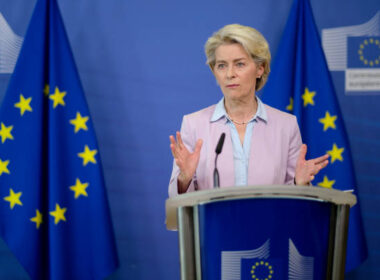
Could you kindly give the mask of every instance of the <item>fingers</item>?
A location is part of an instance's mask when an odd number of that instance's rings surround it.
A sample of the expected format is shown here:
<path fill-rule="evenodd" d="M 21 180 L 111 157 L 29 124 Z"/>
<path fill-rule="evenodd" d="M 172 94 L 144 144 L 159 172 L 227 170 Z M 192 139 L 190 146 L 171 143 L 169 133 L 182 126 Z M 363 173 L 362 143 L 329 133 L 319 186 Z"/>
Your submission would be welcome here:
<path fill-rule="evenodd" d="M 315 164 L 309 161 L 311 164 L 309 168 L 309 172 L 306 173 L 308 173 L 310 177 L 310 181 L 314 180 L 315 177 L 320 171 L 321 170 L 327 166 L 328 162 L 328 160 L 326 160 L 318 164 Z"/>
<path fill-rule="evenodd" d="M 316 175 L 324 168 L 328 165 L 329 161 L 328 159 L 329 155 L 327 154 L 314 159 L 309 160 L 305 160 L 305 157 L 307 149 L 306 145 L 303 144 L 300 150 L 299 161 L 300 161 L 298 166 L 299 168 L 296 172 L 296 182 L 302 184 L 308 183 L 314 180 Z"/>
<path fill-rule="evenodd" d="M 173 156 L 176 160 L 180 160 L 187 157 L 187 156 L 192 154 L 193 153 L 189 152 L 185 145 L 184 145 L 180 132 L 176 131 L 176 140 L 173 135 L 169 135 L 170 144 L 170 148 Z M 199 155 L 203 142 L 201 139 L 198 139 L 194 148 L 194 150 L 193 154 L 195 154 Z"/>
<path fill-rule="evenodd" d="M 175 145 L 176 143 L 175 139 L 173 135 L 170 135 L 169 138 L 171 144 Z"/>
<path fill-rule="evenodd" d="M 320 163 L 315 165 L 316 167 L 316 172 L 315 170 L 314 175 L 318 174 L 320 170 L 324 168 L 328 165 L 329 161 L 328 160 L 324 160 L 324 161 Z"/>
<path fill-rule="evenodd" d="M 196 143 L 195 150 L 194 148 L 194 153 L 199 154 L 203 143 L 204 142 L 200 139 L 198 139 Z"/>
<path fill-rule="evenodd" d="M 177 130 L 176 135 L 176 140 L 173 135 L 171 135 L 169 136 L 170 142 L 170 147 L 172 151 L 173 156 L 176 157 L 178 154 L 179 150 L 183 148 L 184 146 L 179 130 L 178 132 Z"/>
<path fill-rule="evenodd" d="M 180 148 L 184 147 L 183 141 L 182 140 L 181 135 L 179 131 L 177 131 L 176 134 L 177 140 L 177 144 L 178 144 Z"/>
<path fill-rule="evenodd" d="M 307 150 L 307 146 L 306 144 L 302 144 L 301 148 L 300 149 L 298 160 L 300 160 L 304 161 L 306 157 Z"/>
<path fill-rule="evenodd" d="M 177 131 L 176 134 L 176 140 L 173 135 L 170 135 L 169 138 L 170 142 L 172 145 L 180 147 L 180 148 L 184 146 L 181 136 L 180 132 Z"/>
<path fill-rule="evenodd" d="M 169 137 L 170 143 L 170 147 L 172 154 L 174 158 L 177 158 L 177 153 L 178 155 L 177 151 L 178 145 L 173 135 L 170 135 Z"/>
<path fill-rule="evenodd" d="M 170 148 L 173 156 L 174 158 L 178 158 L 177 157 L 176 145 L 172 144 L 170 144 Z"/>
<path fill-rule="evenodd" d="M 324 155 L 314 159 L 308 160 L 314 163 L 316 165 L 322 165 L 322 169 L 323 168 L 328 164 L 327 158 L 328 160 L 329 155 L 327 154 Z M 302 160 L 304 161 L 306 160 L 307 146 L 306 144 L 302 144 L 302 146 L 301 146 L 298 160 Z"/>
<path fill-rule="evenodd" d="M 327 160 L 324 161 L 320 164 L 321 168 L 322 169 L 326 167 L 328 165 L 329 161 Z"/>
<path fill-rule="evenodd" d="M 315 163 L 313 164 L 320 164 L 325 162 L 329 157 L 329 155 L 327 154 L 324 155 L 317 158 L 311 160 Z"/>
<path fill-rule="evenodd" d="M 318 158 L 309 161 L 315 166 L 315 168 L 313 174 L 314 175 L 318 174 L 320 170 L 324 168 L 328 165 L 329 161 L 327 160 L 329 156 L 329 155 L 326 154 Z"/>

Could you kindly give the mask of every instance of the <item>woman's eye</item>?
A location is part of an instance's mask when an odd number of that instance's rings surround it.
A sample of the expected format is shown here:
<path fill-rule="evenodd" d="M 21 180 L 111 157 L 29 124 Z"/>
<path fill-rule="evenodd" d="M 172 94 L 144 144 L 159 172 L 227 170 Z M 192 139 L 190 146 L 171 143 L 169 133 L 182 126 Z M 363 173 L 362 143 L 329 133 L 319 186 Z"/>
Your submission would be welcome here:
<path fill-rule="evenodd" d="M 217 69 L 223 69 L 225 66 L 225 64 L 217 64 Z"/>
<path fill-rule="evenodd" d="M 243 62 L 239 62 L 235 65 L 237 65 L 237 67 L 243 67 L 245 64 Z"/>

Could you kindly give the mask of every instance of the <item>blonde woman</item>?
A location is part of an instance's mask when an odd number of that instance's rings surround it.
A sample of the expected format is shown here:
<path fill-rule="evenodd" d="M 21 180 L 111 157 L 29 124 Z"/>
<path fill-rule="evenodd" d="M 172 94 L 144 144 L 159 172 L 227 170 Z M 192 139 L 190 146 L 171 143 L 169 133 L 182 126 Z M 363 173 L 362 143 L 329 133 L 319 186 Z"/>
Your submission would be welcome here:
<path fill-rule="evenodd" d="M 223 150 L 218 159 L 218 166 L 220 177 L 220 187 L 239 186 L 243 185 L 288 184 L 306 185 L 310 183 L 318 172 L 328 164 L 328 154 L 312 160 L 305 160 L 307 148 L 302 142 L 296 117 L 266 105 L 256 96 L 256 92 L 266 84 L 270 70 L 270 61 L 271 57 L 268 44 L 264 37 L 256 30 L 250 27 L 235 24 L 225 26 L 211 36 L 206 42 L 205 49 L 208 64 L 223 94 L 223 98 L 216 104 L 183 117 L 181 132 L 176 132 L 176 137 L 170 135 L 170 146 L 174 159 L 173 169 L 169 186 L 169 196 L 173 196 L 190 191 L 213 188 L 213 175 L 215 155 L 215 148 L 221 134 L 226 134 Z"/>

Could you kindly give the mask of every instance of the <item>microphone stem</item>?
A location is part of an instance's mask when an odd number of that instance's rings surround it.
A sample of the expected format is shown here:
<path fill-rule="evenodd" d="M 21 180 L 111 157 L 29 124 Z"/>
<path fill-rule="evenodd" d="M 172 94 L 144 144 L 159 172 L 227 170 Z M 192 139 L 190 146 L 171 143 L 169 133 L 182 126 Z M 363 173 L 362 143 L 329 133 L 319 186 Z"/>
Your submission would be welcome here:
<path fill-rule="evenodd" d="M 219 174 L 217 168 L 217 159 L 219 154 L 217 154 L 215 158 L 215 165 L 213 177 L 214 177 L 214 188 L 218 188 L 220 187 L 219 178 Z"/>

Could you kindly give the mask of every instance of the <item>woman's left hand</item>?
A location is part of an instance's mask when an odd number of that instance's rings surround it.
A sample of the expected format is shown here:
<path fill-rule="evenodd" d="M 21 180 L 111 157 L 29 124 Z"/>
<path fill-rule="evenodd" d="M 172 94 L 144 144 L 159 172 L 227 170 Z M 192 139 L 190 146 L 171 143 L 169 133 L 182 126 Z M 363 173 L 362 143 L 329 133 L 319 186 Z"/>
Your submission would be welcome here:
<path fill-rule="evenodd" d="M 296 166 L 295 177 L 295 181 L 297 185 L 307 185 L 314 179 L 316 174 L 322 169 L 327 166 L 328 162 L 327 158 L 328 160 L 329 155 L 327 154 L 317 158 L 309 160 L 306 160 L 307 146 L 304 144 L 302 144 L 297 162 Z"/>

